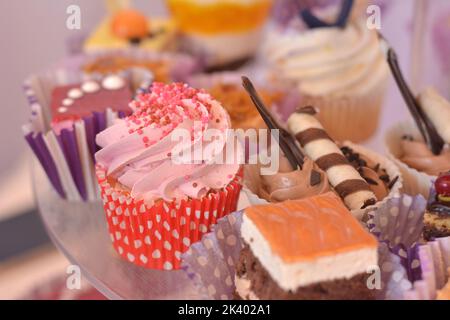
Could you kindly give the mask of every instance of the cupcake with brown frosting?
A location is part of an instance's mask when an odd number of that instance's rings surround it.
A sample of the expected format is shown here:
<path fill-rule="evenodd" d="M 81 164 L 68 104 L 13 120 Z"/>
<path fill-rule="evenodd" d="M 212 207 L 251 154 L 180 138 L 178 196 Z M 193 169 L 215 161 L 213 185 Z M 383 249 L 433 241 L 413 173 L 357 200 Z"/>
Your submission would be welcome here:
<path fill-rule="evenodd" d="M 422 109 L 436 128 L 438 134 L 443 139 L 444 145 L 439 152 L 434 153 L 429 146 L 424 140 L 419 130 L 415 124 L 408 122 L 397 123 L 386 132 L 385 139 L 385 145 L 389 156 L 393 159 L 400 169 L 404 178 L 404 192 L 414 195 L 421 194 L 425 197 L 428 197 L 431 183 L 436 179 L 439 174 L 450 170 L 450 148 L 449 150 L 450 136 L 450 102 L 443 98 L 434 88 L 428 88 L 421 93 L 417 100 Z"/>
<path fill-rule="evenodd" d="M 268 202 L 281 202 L 287 200 L 295 200 L 309 197 L 325 193 L 331 190 L 326 176 L 323 171 L 318 168 L 310 158 L 305 158 L 303 168 L 294 170 L 285 157 L 281 154 L 279 164 L 279 169 L 277 173 L 272 175 L 261 175 L 261 164 L 247 165 L 244 170 L 245 184 L 249 191 L 255 196 Z"/>

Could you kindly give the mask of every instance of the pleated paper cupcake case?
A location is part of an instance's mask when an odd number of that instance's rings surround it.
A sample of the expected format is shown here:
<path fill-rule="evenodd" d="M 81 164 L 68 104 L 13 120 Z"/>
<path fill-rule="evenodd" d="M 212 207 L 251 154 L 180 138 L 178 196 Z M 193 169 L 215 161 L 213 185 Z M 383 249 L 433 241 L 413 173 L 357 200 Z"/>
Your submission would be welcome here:
<path fill-rule="evenodd" d="M 125 259 L 137 265 L 153 269 L 173 270 L 180 268 L 181 256 L 192 244 L 200 240 L 220 218 L 236 210 L 241 187 L 239 182 L 240 176 L 232 182 L 222 191 L 210 195 L 201 199 L 182 200 L 180 204 L 161 201 L 152 206 L 146 205 L 142 200 L 136 201 L 128 194 L 114 189 L 107 180 L 105 170 L 97 165 L 97 174 L 111 239 L 115 250 Z"/>
<path fill-rule="evenodd" d="M 96 135 L 111 125 L 118 118 L 122 118 L 127 115 L 122 111 L 114 112 L 108 108 L 105 112 L 94 112 L 80 120 L 74 122 L 71 128 L 64 128 L 58 133 L 50 127 L 51 117 L 49 107 L 51 90 L 56 85 L 78 82 L 84 80 L 84 75 L 61 67 L 50 70 L 43 74 L 30 76 L 24 83 L 23 87 L 26 98 L 30 106 L 31 111 L 29 123 L 23 126 L 24 136 L 48 177 L 51 184 L 59 196 L 70 201 L 90 201 L 99 200 L 99 192 L 95 176 L 94 164 L 94 155 L 98 148 L 95 142 Z M 151 73 L 146 70 L 135 68 L 123 72 L 122 75 L 130 79 L 137 93 L 145 91 L 151 83 L 153 77 Z"/>
<path fill-rule="evenodd" d="M 203 236 L 201 240 L 191 246 L 187 252 L 182 255 L 182 268 L 193 283 L 200 292 L 206 295 L 211 299 L 222 300 L 229 300 L 234 298 L 235 289 L 234 280 L 237 265 L 240 253 L 243 247 L 243 241 L 240 235 L 240 229 L 242 222 L 242 210 L 231 214 L 219 220 L 211 232 Z M 411 283 L 407 278 L 406 271 L 400 261 L 399 257 L 390 252 L 385 243 L 380 243 L 379 250 L 379 260 L 381 288 L 377 293 L 377 299 L 401 299 L 405 291 L 411 288 Z"/>
<path fill-rule="evenodd" d="M 410 300 L 431 300 L 436 299 L 437 290 L 442 289 L 448 280 L 449 282 L 450 272 L 450 237 L 440 238 L 433 241 L 417 246 L 417 254 L 421 270 L 421 279 L 414 282 L 412 288 L 404 293 L 404 298 Z"/>
<path fill-rule="evenodd" d="M 406 195 L 402 195 L 399 197 L 391 199 L 376 211 L 369 213 L 370 219 L 367 223 L 371 232 L 378 237 L 379 241 L 386 243 L 390 251 L 398 256 L 402 264 L 405 268 L 407 272 L 408 278 L 414 286 L 405 292 L 404 299 L 434 299 L 436 296 L 436 291 L 444 286 L 445 282 L 448 277 L 447 270 L 450 266 L 450 237 L 445 238 L 441 238 L 425 243 L 422 238 L 423 222 L 423 217 L 427 204 L 425 199 L 420 195 L 413 197 Z"/>
<path fill-rule="evenodd" d="M 59 135 L 52 130 L 45 133 L 40 131 L 33 131 L 32 126 L 24 126 L 24 136 L 48 177 L 50 182 L 60 197 L 73 201 L 83 200 L 84 201 L 93 201 L 100 198 L 93 168 L 94 158 L 94 154 L 99 149 L 95 142 L 95 136 L 107 127 L 107 123 L 111 123 L 115 118 L 121 118 L 126 115 L 122 112 L 116 113 L 109 110 L 105 113 L 100 113 L 96 112 L 92 115 L 75 122 L 71 129 L 62 129 Z"/>

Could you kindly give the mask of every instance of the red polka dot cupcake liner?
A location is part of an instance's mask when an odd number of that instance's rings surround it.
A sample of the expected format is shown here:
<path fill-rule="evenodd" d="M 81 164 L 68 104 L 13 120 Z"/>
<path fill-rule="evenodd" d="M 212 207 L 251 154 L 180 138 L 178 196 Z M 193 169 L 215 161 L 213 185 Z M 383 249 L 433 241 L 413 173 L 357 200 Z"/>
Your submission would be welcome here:
<path fill-rule="evenodd" d="M 121 257 L 134 264 L 151 269 L 170 270 L 179 269 L 181 264 L 181 255 L 194 243 L 200 240 L 204 234 L 209 232 L 217 220 L 235 211 L 240 194 L 242 177 L 240 173 L 226 188 L 219 192 L 211 193 L 201 199 L 183 200 L 179 203 L 169 202 L 162 200 L 151 206 L 145 204 L 143 200 L 136 200 L 129 194 L 121 190 L 116 189 L 108 182 L 105 169 L 97 164 L 96 173 L 99 184 L 111 240 L 116 251 Z"/>

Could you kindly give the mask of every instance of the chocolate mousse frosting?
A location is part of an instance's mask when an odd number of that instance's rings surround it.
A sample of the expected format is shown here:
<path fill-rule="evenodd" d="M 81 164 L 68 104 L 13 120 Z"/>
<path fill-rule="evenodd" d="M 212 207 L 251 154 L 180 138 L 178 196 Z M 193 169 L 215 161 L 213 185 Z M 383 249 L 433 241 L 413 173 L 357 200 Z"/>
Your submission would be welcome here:
<path fill-rule="evenodd" d="M 424 142 L 416 140 L 409 136 L 404 136 L 401 142 L 402 157 L 401 155 L 400 160 L 412 168 L 430 175 L 435 176 L 450 169 L 450 151 L 448 148 L 444 148 L 439 155 L 434 155 L 432 152 Z"/>
<path fill-rule="evenodd" d="M 246 186 L 254 193 L 260 197 L 270 202 L 281 202 L 287 200 L 294 200 L 309 197 L 330 191 L 330 187 L 326 175 L 317 166 L 312 160 L 305 157 L 302 169 L 293 170 L 287 159 L 281 155 L 280 160 L 278 173 L 271 175 L 260 175 L 261 164 L 247 165 L 244 170 L 244 174 L 246 181 Z"/>
<path fill-rule="evenodd" d="M 343 146 L 341 149 L 346 158 L 352 166 L 356 168 L 360 174 L 368 184 L 370 189 L 375 195 L 378 201 L 382 200 L 389 194 L 390 190 L 395 183 L 399 177 L 389 177 L 385 169 L 381 167 L 378 163 L 361 154 L 356 152 L 349 147 Z"/>

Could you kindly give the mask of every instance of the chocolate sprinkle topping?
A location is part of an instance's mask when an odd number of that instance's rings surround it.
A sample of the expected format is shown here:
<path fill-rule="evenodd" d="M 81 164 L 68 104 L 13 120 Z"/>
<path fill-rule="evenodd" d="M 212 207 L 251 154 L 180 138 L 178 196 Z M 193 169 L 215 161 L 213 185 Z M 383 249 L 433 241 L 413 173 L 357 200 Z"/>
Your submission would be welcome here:
<path fill-rule="evenodd" d="M 391 189 L 392 189 L 392 188 L 398 180 L 399 178 L 399 176 L 397 176 L 393 179 L 392 179 L 390 183 L 388 184 L 388 188 Z"/>
<path fill-rule="evenodd" d="M 364 177 L 364 178 L 369 184 L 374 185 L 378 185 L 378 183 L 372 179 L 368 177 Z"/>
<path fill-rule="evenodd" d="M 367 207 L 375 204 L 376 203 L 376 199 L 372 198 L 367 200 L 364 202 L 364 204 L 361 209 L 363 209 L 367 208 Z"/>

